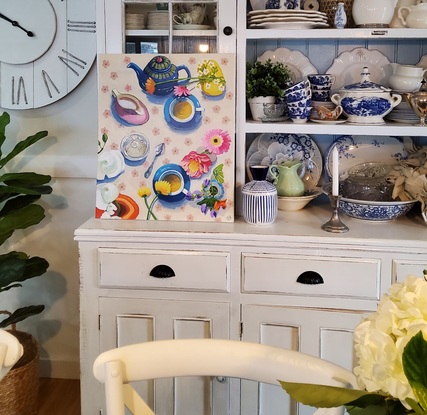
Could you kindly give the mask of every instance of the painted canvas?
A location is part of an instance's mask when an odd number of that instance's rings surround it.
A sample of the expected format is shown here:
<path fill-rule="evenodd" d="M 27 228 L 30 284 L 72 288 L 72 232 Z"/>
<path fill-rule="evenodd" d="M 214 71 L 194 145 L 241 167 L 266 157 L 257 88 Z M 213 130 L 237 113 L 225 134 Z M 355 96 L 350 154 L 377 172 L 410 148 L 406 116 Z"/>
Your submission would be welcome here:
<path fill-rule="evenodd" d="M 99 102 L 98 161 L 96 207 L 96 217 L 147 220 L 206 221 L 234 222 L 235 82 L 235 54 L 104 54 L 98 56 Z"/>

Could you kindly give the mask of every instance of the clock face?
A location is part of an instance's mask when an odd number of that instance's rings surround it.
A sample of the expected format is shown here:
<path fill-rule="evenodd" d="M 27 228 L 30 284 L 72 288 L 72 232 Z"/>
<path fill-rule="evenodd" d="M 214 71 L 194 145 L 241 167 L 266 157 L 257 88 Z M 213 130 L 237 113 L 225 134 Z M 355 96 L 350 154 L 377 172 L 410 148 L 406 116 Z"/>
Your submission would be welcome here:
<path fill-rule="evenodd" d="M 42 107 L 57 101 L 67 95 L 84 79 L 92 65 L 96 56 L 96 19 L 95 0 L 15 0 L 0 2 L 0 107 L 11 109 L 28 109 Z"/>

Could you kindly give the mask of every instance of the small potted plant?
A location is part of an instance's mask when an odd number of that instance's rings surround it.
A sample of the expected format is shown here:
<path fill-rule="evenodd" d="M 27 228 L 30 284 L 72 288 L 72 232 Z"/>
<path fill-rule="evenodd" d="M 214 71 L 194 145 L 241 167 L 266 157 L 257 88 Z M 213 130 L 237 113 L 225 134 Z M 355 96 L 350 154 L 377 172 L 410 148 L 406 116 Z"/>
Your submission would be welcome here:
<path fill-rule="evenodd" d="M 40 223 L 45 216 L 45 209 L 37 203 L 42 195 L 51 193 L 52 189 L 49 183 L 52 176 L 28 172 L 3 172 L 4 166 L 17 155 L 43 138 L 47 136 L 48 131 L 41 131 L 17 143 L 15 147 L 7 154 L 3 154 L 1 148 L 6 139 L 5 130 L 10 121 L 9 113 L 4 112 L 0 117 L 0 245 L 4 248 L 0 255 L 0 294 L 6 295 L 11 290 L 21 287 L 23 282 L 29 279 L 43 275 L 47 271 L 49 264 L 45 259 L 35 256 L 31 257 L 25 253 L 12 250 L 5 253 L 4 243 L 13 235 L 15 230 L 23 229 Z M 44 305 L 29 305 L 18 308 L 12 312 L 5 310 L 0 310 L 0 314 L 6 315 L 0 322 L 0 328 L 12 327 L 11 333 L 16 336 L 23 346 L 24 354 L 16 364 L 0 382 L 0 396 L 7 396 L 2 404 L 2 413 L 18 414 L 33 413 L 37 412 L 38 380 L 38 347 L 32 335 L 15 329 L 16 323 L 44 311 Z"/>
<path fill-rule="evenodd" d="M 246 96 L 251 109 L 253 120 L 259 120 L 263 115 L 263 103 L 275 103 L 277 99 L 283 97 L 285 89 L 291 85 L 292 81 L 292 74 L 288 67 L 281 62 L 272 62 L 270 58 L 264 62 L 257 61 L 246 64 Z"/>

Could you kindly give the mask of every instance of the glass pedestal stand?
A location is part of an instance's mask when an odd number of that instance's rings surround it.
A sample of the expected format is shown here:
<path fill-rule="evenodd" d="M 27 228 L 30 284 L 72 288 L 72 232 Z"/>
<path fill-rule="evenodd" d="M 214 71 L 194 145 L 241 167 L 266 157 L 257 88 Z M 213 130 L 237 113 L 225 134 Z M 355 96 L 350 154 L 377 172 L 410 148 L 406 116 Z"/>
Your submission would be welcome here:
<path fill-rule="evenodd" d="M 320 227 L 325 231 L 335 233 L 343 233 L 348 231 L 350 229 L 346 225 L 342 223 L 339 217 L 338 209 L 340 196 L 335 196 L 328 194 L 331 204 L 333 212 L 330 220 Z"/>

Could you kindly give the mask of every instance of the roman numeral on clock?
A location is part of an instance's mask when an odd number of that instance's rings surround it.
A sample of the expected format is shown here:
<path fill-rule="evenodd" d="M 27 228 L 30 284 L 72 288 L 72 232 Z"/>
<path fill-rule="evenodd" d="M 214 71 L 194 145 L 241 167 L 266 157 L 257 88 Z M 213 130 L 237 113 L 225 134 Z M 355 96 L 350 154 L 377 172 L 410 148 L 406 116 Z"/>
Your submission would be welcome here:
<path fill-rule="evenodd" d="M 25 83 L 23 78 L 21 75 L 19 78 L 15 78 L 15 76 L 12 76 L 11 84 L 12 104 L 13 105 L 20 105 L 21 101 L 21 97 L 23 98 L 25 105 L 28 105 L 28 101 L 26 92 Z"/>
<path fill-rule="evenodd" d="M 67 31 L 72 32 L 79 32 L 96 33 L 96 22 L 94 21 L 79 21 L 67 20 Z"/>
<path fill-rule="evenodd" d="M 48 73 L 44 70 L 41 71 L 41 72 L 44 83 L 48 94 L 49 98 L 52 98 L 52 95 L 50 87 L 51 85 L 59 95 L 60 93 L 60 92 L 58 88 L 52 80 Z"/>
<path fill-rule="evenodd" d="M 58 55 L 58 57 L 62 63 L 64 63 L 76 76 L 80 76 L 80 75 L 77 68 L 85 69 L 86 65 L 87 67 L 87 62 L 86 62 L 72 54 L 64 49 L 62 49 L 62 51 L 65 55 L 66 56 L 62 56 Z"/>

